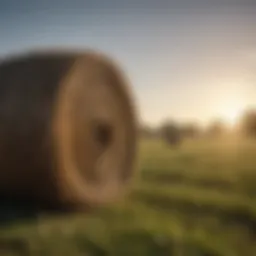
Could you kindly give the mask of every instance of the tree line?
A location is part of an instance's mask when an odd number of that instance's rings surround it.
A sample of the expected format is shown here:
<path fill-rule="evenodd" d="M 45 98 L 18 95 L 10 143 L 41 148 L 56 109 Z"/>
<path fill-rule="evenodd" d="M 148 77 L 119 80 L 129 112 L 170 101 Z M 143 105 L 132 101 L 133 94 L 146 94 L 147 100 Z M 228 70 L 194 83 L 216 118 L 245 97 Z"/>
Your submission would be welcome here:
<path fill-rule="evenodd" d="M 153 128 L 149 126 L 141 126 L 139 132 L 142 137 L 151 138 L 160 138 L 169 145 L 176 146 L 181 144 L 184 139 L 193 139 L 205 137 L 214 138 L 219 138 L 232 135 L 233 136 L 238 136 L 242 138 L 256 138 L 256 109 L 250 109 L 244 112 L 236 124 L 232 127 L 228 127 L 224 120 L 220 119 L 217 119 L 210 123 L 207 127 L 203 128 L 196 122 L 182 124 L 172 119 L 168 119 L 162 122 L 157 128 Z"/>

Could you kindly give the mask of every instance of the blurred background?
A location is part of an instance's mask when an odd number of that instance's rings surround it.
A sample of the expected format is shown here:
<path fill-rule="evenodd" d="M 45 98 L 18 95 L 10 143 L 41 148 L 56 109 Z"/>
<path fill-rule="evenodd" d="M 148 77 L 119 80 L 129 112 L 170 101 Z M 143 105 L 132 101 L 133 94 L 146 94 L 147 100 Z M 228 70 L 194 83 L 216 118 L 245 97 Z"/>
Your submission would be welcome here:
<path fill-rule="evenodd" d="M 121 202 L 93 212 L 87 216 L 77 214 L 61 218 L 48 218 L 43 216 L 35 221 L 25 221 L 0 228 L 1 238 L 23 239 L 34 255 L 134 255 L 215 256 L 256 255 L 256 26 L 256 2 L 248 0 L 219 0 L 211 1 L 189 0 L 154 0 L 120 1 L 111 0 L 77 1 L 54 0 L 36 1 L 0 0 L 0 54 L 1 58 L 10 54 L 36 48 L 57 47 L 87 48 L 99 50 L 114 58 L 126 73 L 130 81 L 139 113 L 139 137 L 138 173 L 131 194 Z"/>

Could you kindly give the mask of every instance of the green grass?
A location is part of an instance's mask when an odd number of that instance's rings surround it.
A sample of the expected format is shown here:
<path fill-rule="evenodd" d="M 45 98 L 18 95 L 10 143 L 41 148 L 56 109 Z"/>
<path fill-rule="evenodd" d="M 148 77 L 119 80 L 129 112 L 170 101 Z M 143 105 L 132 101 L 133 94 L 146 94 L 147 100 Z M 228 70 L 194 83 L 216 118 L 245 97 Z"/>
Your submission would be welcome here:
<path fill-rule="evenodd" d="M 256 255 L 256 141 L 213 141 L 207 140 L 188 141 L 177 149 L 167 148 L 162 142 L 155 140 L 141 141 L 139 151 L 138 172 L 132 192 L 129 197 L 115 205 L 107 208 L 95 211 L 89 215 L 74 215 L 57 219 L 44 216 L 39 220 L 15 224 L 1 229 L 0 234 L 2 238 L 17 238 L 23 241 L 33 255 L 143 255 L 206 256 L 252 256 Z"/>

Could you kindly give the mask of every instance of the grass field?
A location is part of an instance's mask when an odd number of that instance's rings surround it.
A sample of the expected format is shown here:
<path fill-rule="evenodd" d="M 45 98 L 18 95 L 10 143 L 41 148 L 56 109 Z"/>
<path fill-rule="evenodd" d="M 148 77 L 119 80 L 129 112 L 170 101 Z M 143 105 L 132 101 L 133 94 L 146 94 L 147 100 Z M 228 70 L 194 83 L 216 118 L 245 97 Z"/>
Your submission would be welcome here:
<path fill-rule="evenodd" d="M 256 256 L 256 142 L 250 141 L 236 141 L 231 139 L 226 141 L 207 141 L 203 140 L 187 141 L 178 149 L 168 148 L 159 141 L 149 140 L 142 141 L 139 150 L 138 173 L 134 183 L 133 190 L 129 197 L 116 205 L 96 211 L 86 217 L 81 215 L 71 216 L 55 219 L 42 216 L 39 220 L 20 223 L 2 228 L 0 232 L 2 238 L 22 239 L 32 255 L 125 255 L 163 255 L 186 256 Z M 20 255 L 18 254 L 4 254 L 0 255 Z"/>

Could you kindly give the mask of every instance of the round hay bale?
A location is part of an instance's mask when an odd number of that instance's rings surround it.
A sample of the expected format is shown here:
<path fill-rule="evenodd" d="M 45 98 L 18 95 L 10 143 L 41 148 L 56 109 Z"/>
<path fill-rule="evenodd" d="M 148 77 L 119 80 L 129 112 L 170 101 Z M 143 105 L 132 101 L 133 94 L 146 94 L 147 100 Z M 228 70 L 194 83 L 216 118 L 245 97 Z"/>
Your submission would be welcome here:
<path fill-rule="evenodd" d="M 107 57 L 91 51 L 79 52 L 36 51 L 5 58 L 0 64 L 0 195 L 17 199 L 33 200 L 39 204 L 56 208 L 61 207 L 73 209 L 82 209 L 87 205 L 100 205 L 112 201 L 121 196 L 126 192 L 133 174 L 136 151 L 136 117 L 132 98 L 124 75 L 114 63 Z"/>

